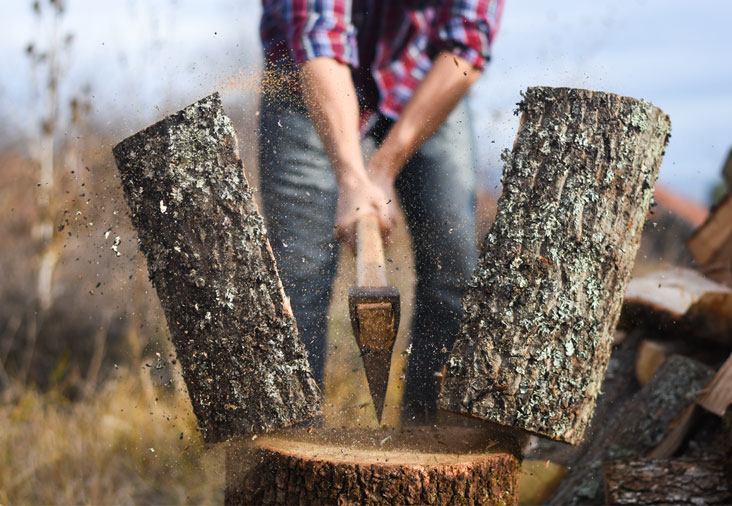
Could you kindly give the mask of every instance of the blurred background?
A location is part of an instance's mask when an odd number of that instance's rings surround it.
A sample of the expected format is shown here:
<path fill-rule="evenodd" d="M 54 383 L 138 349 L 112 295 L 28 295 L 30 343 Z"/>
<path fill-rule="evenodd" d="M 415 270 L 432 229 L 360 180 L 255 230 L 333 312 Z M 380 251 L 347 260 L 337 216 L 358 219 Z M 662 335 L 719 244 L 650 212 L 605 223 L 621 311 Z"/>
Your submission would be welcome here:
<path fill-rule="evenodd" d="M 221 91 L 226 112 L 234 120 L 247 176 L 256 185 L 256 135 L 261 55 L 257 29 L 260 7 L 258 0 L 177 0 L 100 2 L 91 0 L 2 1 L 4 23 L 0 35 L 0 214 L 0 503 L 215 503 L 223 501 L 223 465 L 218 449 L 203 447 L 174 359 L 165 324 L 129 219 L 110 150 L 123 138 L 214 91 Z M 718 196 L 725 193 L 720 172 L 732 145 L 732 4 L 724 1 L 647 1 L 507 0 L 491 66 L 472 93 L 471 103 L 478 131 L 480 236 L 488 229 L 500 187 L 500 152 L 511 146 L 519 121 L 512 113 L 523 89 L 535 85 L 583 87 L 643 98 L 662 108 L 672 118 L 672 136 L 660 174 L 659 208 L 639 255 L 638 270 L 660 263 L 688 263 L 683 242 Z M 331 314 L 327 415 L 329 424 L 376 424 L 347 317 L 344 291 L 353 275 L 352 260 L 344 255 Z M 401 376 L 406 352 L 413 277 L 408 235 L 402 226 L 388 254 L 399 268 L 392 273 L 406 307 L 385 414 L 386 423 L 397 423 Z"/>

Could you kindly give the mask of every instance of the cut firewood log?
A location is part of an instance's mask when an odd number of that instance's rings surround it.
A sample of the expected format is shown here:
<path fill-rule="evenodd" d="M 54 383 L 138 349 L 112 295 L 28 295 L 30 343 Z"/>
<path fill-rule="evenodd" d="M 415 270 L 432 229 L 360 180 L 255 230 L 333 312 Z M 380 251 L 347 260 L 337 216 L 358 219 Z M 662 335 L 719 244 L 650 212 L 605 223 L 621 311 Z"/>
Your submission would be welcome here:
<path fill-rule="evenodd" d="M 672 429 L 658 446 L 647 455 L 652 458 L 670 458 L 684 442 L 701 415 L 700 407 L 718 416 L 723 416 L 732 402 L 732 356 L 730 356 L 717 373 L 710 383 L 700 391 L 695 402 L 690 404 L 686 409 L 672 424 Z"/>
<path fill-rule="evenodd" d="M 282 287 L 262 220 L 245 177 L 232 123 L 223 113 L 219 95 L 215 93 L 121 142 L 113 150 L 142 251 L 147 259 L 148 271 L 162 305 L 200 429 L 206 442 L 220 442 L 232 436 L 281 428 L 314 417 L 320 413 L 321 395 L 313 379 L 304 346 L 298 335 L 294 319 Z"/>
<path fill-rule="evenodd" d="M 630 399 L 607 420 L 583 455 L 571 464 L 567 476 L 548 504 L 558 505 L 593 504 L 602 502 L 602 479 L 601 466 L 604 461 L 628 458 L 644 457 L 658 445 L 672 429 L 674 422 L 694 400 L 699 390 L 711 380 L 714 372 L 705 365 L 683 356 L 671 355 L 651 379 Z"/>
<path fill-rule="evenodd" d="M 722 171 L 724 179 L 731 192 L 732 190 L 732 149 L 731 149 L 724 165 Z"/>
<path fill-rule="evenodd" d="M 724 447 L 723 452 L 724 470 L 728 485 L 732 490 L 732 407 L 728 407 L 722 420 L 722 442 Z"/>
<path fill-rule="evenodd" d="M 698 263 L 703 266 L 709 262 L 726 242 L 732 233 L 732 194 L 725 197 L 721 203 L 717 205 L 706 221 L 687 241 L 687 246 Z M 726 252 L 728 258 L 732 258 L 732 252 Z"/>
<path fill-rule="evenodd" d="M 680 268 L 670 268 L 653 272 L 644 276 L 633 278 L 628 284 L 619 327 L 624 328 L 642 328 L 658 333 L 660 337 L 669 338 L 674 337 L 686 339 L 695 338 L 727 345 L 732 344 L 732 289 L 705 277 L 695 270 Z"/>
<path fill-rule="evenodd" d="M 227 474 L 225 500 L 226 505 L 272 505 L 301 504 L 344 505 L 382 504 L 425 505 L 466 504 L 474 505 L 517 504 L 519 463 L 515 442 L 490 438 L 484 430 L 442 427 L 438 430 L 427 428 L 404 431 L 390 430 L 323 430 L 310 433 L 289 431 L 287 435 L 275 435 L 260 437 L 250 444 L 231 445 L 227 452 Z"/>
<path fill-rule="evenodd" d="M 643 459 L 639 460 L 613 461 L 605 464 L 606 504 L 611 505 L 729 505 L 732 501 L 732 496 L 723 473 L 723 463 L 719 460 L 680 459 L 672 460 L 660 460 Z"/>
<path fill-rule="evenodd" d="M 564 88 L 529 88 L 520 106 L 521 120 L 513 152 L 505 156 L 502 194 L 495 223 L 483 242 L 480 259 L 463 302 L 464 315 L 460 333 L 448 360 L 439 407 L 577 445 L 589 423 L 607 364 L 617 320 L 670 129 L 668 116 L 646 102 L 611 94 Z"/>
<path fill-rule="evenodd" d="M 662 459 L 666 459 L 671 458 L 686 441 L 689 435 L 699 419 L 702 411 L 695 402 L 688 405 L 669 425 L 670 429 L 658 445 L 646 454 L 647 458 Z"/>
<path fill-rule="evenodd" d="M 697 399 L 697 403 L 705 409 L 719 416 L 723 416 L 732 402 L 732 354 L 725 362 L 719 370 L 710 384 L 701 391 Z"/>
<path fill-rule="evenodd" d="M 639 384 L 643 385 L 647 382 L 666 359 L 668 355 L 667 350 L 663 343 L 653 340 L 643 339 L 640 344 L 635 360 L 635 374 Z"/>
<path fill-rule="evenodd" d="M 701 266 L 701 270 L 704 275 L 728 287 L 732 287 L 732 234 L 730 234 L 726 240 L 704 265 Z"/>

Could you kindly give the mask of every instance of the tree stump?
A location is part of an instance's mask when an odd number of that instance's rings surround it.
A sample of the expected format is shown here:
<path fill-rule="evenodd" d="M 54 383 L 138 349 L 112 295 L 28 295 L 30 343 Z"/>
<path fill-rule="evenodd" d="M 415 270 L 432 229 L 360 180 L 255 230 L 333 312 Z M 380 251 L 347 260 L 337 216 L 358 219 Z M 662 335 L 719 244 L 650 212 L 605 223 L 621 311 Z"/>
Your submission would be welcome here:
<path fill-rule="evenodd" d="M 147 259 L 148 271 L 162 305 L 198 422 L 206 442 L 220 442 L 232 436 L 284 427 L 319 414 L 321 395 L 312 377 L 304 346 L 298 336 L 295 321 L 284 293 L 262 220 L 245 177 L 231 120 L 223 114 L 219 94 L 213 94 L 121 142 L 113 150 L 142 251 Z"/>
<path fill-rule="evenodd" d="M 460 333 L 448 360 L 439 407 L 574 444 L 579 443 L 590 420 L 610 354 L 612 338 L 653 191 L 670 128 L 669 117 L 645 101 L 604 93 L 562 88 L 529 88 L 519 108 L 522 118 L 512 154 L 506 152 L 502 194 L 495 223 L 483 242 L 480 259 L 463 302 L 464 315 Z"/>
<path fill-rule="evenodd" d="M 493 439 L 484 429 L 443 428 L 437 429 L 378 430 L 346 429 L 319 430 L 309 434 L 305 431 L 288 431 L 286 436 L 270 435 L 258 438 L 251 444 L 230 446 L 227 451 L 227 478 L 225 503 L 229 505 L 436 505 L 517 505 L 518 448 L 514 440 Z"/>

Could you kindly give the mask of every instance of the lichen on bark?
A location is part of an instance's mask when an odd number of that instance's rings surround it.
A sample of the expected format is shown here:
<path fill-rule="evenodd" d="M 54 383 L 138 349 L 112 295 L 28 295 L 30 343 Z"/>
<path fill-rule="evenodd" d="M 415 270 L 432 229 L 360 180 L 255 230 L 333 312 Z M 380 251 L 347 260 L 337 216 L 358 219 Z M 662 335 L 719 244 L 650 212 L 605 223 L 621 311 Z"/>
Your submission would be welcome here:
<path fill-rule="evenodd" d="M 590 420 L 608 360 L 614 330 L 670 130 L 669 117 L 646 102 L 613 94 L 574 89 L 537 87 L 528 89 L 517 111 L 521 114 L 519 132 L 512 151 L 504 153 L 503 194 L 499 200 L 496 221 L 482 244 L 481 255 L 463 303 L 463 324 L 447 365 L 439 407 L 574 444 L 579 442 Z"/>
<path fill-rule="evenodd" d="M 207 442 L 218 442 L 234 436 L 280 428 L 314 417 L 320 412 L 321 395 L 311 375 L 307 356 L 281 284 L 264 225 L 247 182 L 238 153 L 237 140 L 231 121 L 223 112 L 219 95 L 213 94 L 119 143 L 113 150 L 141 248 L 147 259 L 149 274 L 161 301 L 199 425 Z"/>

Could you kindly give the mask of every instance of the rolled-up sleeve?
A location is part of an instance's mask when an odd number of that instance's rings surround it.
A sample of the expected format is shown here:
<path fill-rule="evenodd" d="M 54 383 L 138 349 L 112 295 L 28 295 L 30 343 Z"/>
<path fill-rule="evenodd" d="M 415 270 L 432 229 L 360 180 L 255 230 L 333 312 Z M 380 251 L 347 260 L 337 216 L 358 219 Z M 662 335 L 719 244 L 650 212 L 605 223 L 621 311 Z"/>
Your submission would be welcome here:
<path fill-rule="evenodd" d="M 294 62 L 300 64 L 317 57 L 328 57 L 333 58 L 342 63 L 358 67 L 358 56 L 355 29 L 351 21 L 351 6 L 352 0 L 290 0 L 285 2 L 285 16 L 288 28 L 287 35 L 287 42 Z"/>
<path fill-rule="evenodd" d="M 504 0 L 449 0 L 444 2 L 437 16 L 432 43 L 440 50 L 446 49 L 463 58 L 478 70 L 483 70 L 491 55 L 491 45 L 499 26 Z"/>

